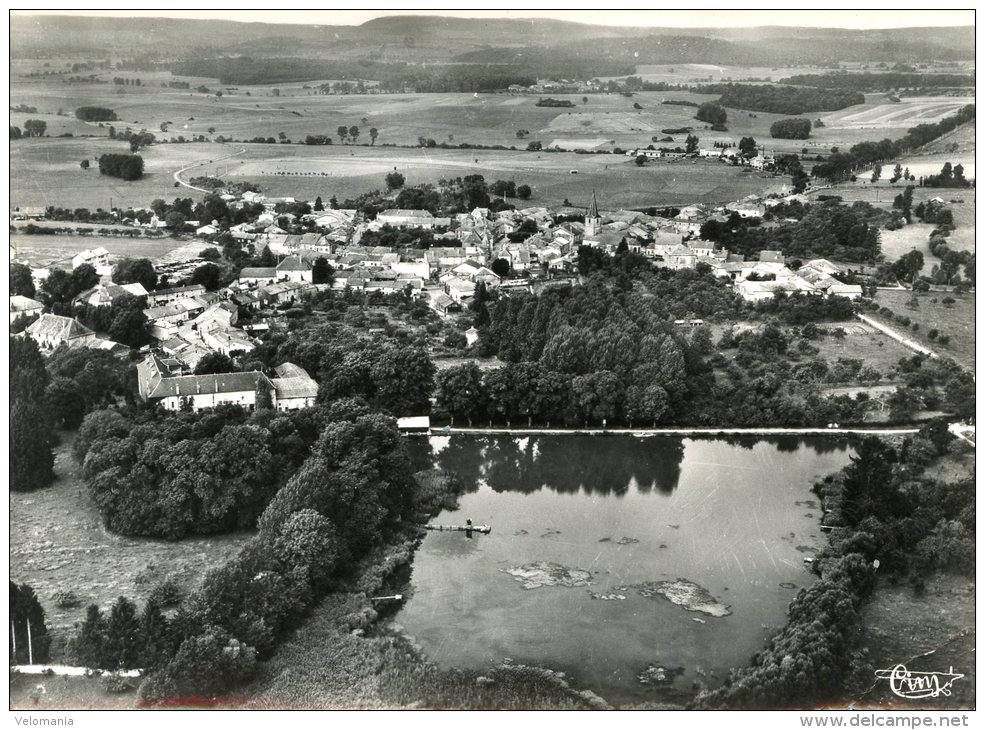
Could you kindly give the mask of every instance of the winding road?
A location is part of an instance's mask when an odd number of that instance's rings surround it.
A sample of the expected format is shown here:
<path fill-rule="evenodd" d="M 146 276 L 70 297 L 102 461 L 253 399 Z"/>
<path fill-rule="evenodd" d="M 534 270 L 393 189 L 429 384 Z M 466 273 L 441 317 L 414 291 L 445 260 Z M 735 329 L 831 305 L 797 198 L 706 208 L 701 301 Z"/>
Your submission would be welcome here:
<path fill-rule="evenodd" d="M 205 193 L 209 193 L 213 191 L 197 187 L 190 184 L 181 179 L 180 175 L 188 170 L 203 166 L 220 162 L 231 158 L 246 152 L 246 148 L 243 148 L 238 151 L 220 158 L 192 164 L 184 167 L 173 173 L 174 180 L 180 185 L 190 189 Z"/>

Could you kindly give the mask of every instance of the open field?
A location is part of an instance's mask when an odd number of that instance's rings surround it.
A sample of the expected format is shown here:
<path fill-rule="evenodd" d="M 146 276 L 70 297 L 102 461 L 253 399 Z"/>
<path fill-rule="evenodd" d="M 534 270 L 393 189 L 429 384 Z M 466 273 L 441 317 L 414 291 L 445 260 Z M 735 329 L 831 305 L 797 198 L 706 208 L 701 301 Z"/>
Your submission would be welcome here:
<path fill-rule="evenodd" d="M 109 693 L 104 687 L 102 678 L 77 676 L 44 676 L 20 674 L 11 674 L 9 686 L 9 708 L 15 710 L 45 711 L 72 709 L 103 710 L 136 709 L 137 695 L 135 690 L 120 694 Z M 45 689 L 44 695 L 38 697 L 37 702 L 33 698 L 37 685 L 43 685 Z"/>
<path fill-rule="evenodd" d="M 156 198 L 172 200 L 176 196 L 200 199 L 202 194 L 186 188 L 175 188 L 172 172 L 192 163 L 229 154 L 225 147 L 203 144 L 157 145 L 140 152 L 145 161 L 145 173 L 142 179 L 129 182 L 99 173 L 96 161 L 104 153 L 128 153 L 129 147 L 125 142 L 106 139 L 67 138 L 63 139 L 33 138 L 14 141 L 10 146 L 10 207 L 46 207 L 50 205 L 69 208 L 84 207 L 91 209 L 118 207 L 146 207 Z M 93 166 L 88 170 L 81 170 L 80 160 L 89 158 Z"/>
<path fill-rule="evenodd" d="M 80 251 L 102 247 L 111 253 L 111 259 L 119 257 L 146 258 L 153 260 L 183 246 L 185 241 L 168 237 L 157 239 L 102 236 L 52 235 L 35 235 L 11 234 L 9 238 L 13 254 L 17 260 L 35 266 L 53 265 L 57 268 L 71 269 L 71 258 Z"/>
<path fill-rule="evenodd" d="M 961 365 L 973 369 L 975 362 L 975 293 L 959 294 L 943 292 L 929 292 L 916 295 L 920 306 L 913 310 L 906 306 L 912 295 L 907 291 L 879 291 L 874 301 L 881 306 L 886 306 L 896 314 L 908 317 L 920 326 L 917 331 L 907 330 L 906 336 L 944 356 L 952 358 Z M 950 337 L 949 344 L 945 345 L 930 340 L 926 335 L 932 328 Z M 867 313 L 872 317 L 902 332 L 904 328 L 887 320 L 879 313 Z M 945 296 L 956 300 L 949 308 L 940 302 Z"/>
<path fill-rule="evenodd" d="M 559 204 L 567 197 L 574 205 L 585 204 L 596 189 L 602 208 L 657 206 L 700 202 L 725 202 L 787 182 L 783 179 L 707 160 L 653 161 L 641 168 L 626 156 L 510 151 L 383 148 L 377 147 L 245 145 L 247 153 L 231 160 L 195 169 L 193 174 L 217 174 L 225 180 L 256 182 L 266 194 L 313 199 L 317 194 L 326 199 L 333 194 L 340 198 L 384 188 L 384 175 L 395 169 L 405 175 L 407 186 L 481 173 L 489 183 L 497 179 L 509 179 L 532 186 L 531 206 Z"/>
<path fill-rule="evenodd" d="M 802 116 L 824 119 L 826 127 L 814 130 L 809 141 L 769 139 L 769 126 L 784 115 L 729 110 L 728 132 L 713 132 L 694 118 L 694 107 L 661 104 L 665 100 L 688 100 L 698 104 L 718 97 L 681 91 L 583 95 L 543 94 L 571 101 L 575 107 L 562 108 L 536 107 L 538 95 L 444 93 L 426 94 L 326 95 L 315 93 L 322 81 L 268 86 L 225 87 L 222 98 L 193 90 L 200 83 L 214 91 L 220 88 L 214 79 L 193 79 L 191 91 L 162 88 L 156 78 L 141 87 L 106 84 L 68 84 L 48 79 L 13 80 L 10 103 L 34 105 L 49 125 L 73 125 L 67 131 L 106 135 L 106 129 L 55 115 L 59 108 L 69 114 L 84 104 L 114 108 L 120 119 L 115 128 L 145 128 L 161 137 L 160 124 L 170 122 L 168 137 L 215 134 L 240 139 L 283 136 L 296 142 L 310 134 L 325 134 L 341 144 L 335 132 L 339 125 L 360 127 L 360 142 L 368 141 L 370 127 L 379 129 L 379 143 L 413 145 L 421 135 L 443 142 L 525 147 L 531 139 L 547 144 L 564 137 L 605 139 L 610 147 L 644 147 L 665 128 L 693 127 L 705 147 L 717 140 L 736 140 L 748 135 L 781 151 L 798 151 L 803 147 L 847 147 L 866 139 L 901 136 L 910 126 L 947 115 L 972 99 L 949 97 L 915 97 L 893 105 L 881 95 L 870 95 L 868 103 L 832 113 L 806 113 Z M 671 81 L 689 83 L 692 70 L 705 81 L 710 73 L 716 82 L 724 78 L 783 76 L 812 69 L 745 69 L 696 66 L 677 69 Z M 515 136 L 521 128 L 530 132 L 523 140 Z M 683 144 L 683 136 L 674 135 L 676 144 Z"/>
<path fill-rule="evenodd" d="M 832 365 L 839 359 L 861 359 L 864 367 L 871 367 L 884 375 L 903 358 L 911 356 L 913 352 L 891 338 L 860 322 L 824 325 L 827 329 L 832 330 L 841 327 L 846 331 L 846 336 L 840 339 L 829 335 L 815 340 L 810 343 L 819 349 L 819 356 Z"/>
<path fill-rule="evenodd" d="M 51 651 L 53 664 L 63 658 L 66 640 L 74 634 L 73 623 L 83 620 L 86 604 L 95 602 L 106 610 L 121 594 L 143 603 L 158 581 L 172 575 L 186 590 L 197 587 L 207 570 L 229 560 L 251 535 L 244 533 L 205 538 L 192 538 L 177 542 L 117 536 L 105 530 L 81 480 L 80 467 L 70 455 L 74 434 L 62 433 L 62 441 L 55 449 L 56 482 L 50 487 L 30 493 L 10 492 L 10 578 L 18 583 L 27 583 L 34 588 L 43 607 L 52 640 Z M 82 601 L 76 608 L 63 608 L 56 605 L 53 596 L 57 591 L 73 591 Z M 139 576 L 149 579 L 139 584 L 134 579 Z"/>
<path fill-rule="evenodd" d="M 883 708 L 907 709 L 923 707 L 974 707 L 976 691 L 975 660 L 975 588 L 973 580 L 950 575 L 938 575 L 927 581 L 926 594 L 916 597 L 912 586 L 880 584 L 871 600 L 862 608 L 862 626 L 857 639 L 859 645 L 868 650 L 868 659 L 875 669 L 887 669 L 901 663 L 914 672 L 947 672 L 951 666 L 954 672 L 965 675 L 952 685 L 953 695 L 935 700 L 901 700 L 890 691 L 888 682 L 874 679 L 871 691 L 856 699 L 854 704 L 859 710 L 876 703 Z M 933 656 L 918 656 L 933 651 Z"/>

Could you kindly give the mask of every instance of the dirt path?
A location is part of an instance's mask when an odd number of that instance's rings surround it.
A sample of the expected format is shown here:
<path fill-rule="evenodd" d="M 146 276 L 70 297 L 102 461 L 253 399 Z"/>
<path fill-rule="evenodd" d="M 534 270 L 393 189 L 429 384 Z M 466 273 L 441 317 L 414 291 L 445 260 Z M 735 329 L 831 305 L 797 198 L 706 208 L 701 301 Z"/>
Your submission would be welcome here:
<path fill-rule="evenodd" d="M 213 191 L 197 187 L 190 184 L 181 179 L 180 175 L 185 172 L 191 169 L 211 164 L 215 164 L 247 152 L 245 147 L 236 152 L 217 159 L 203 162 L 197 162 L 182 168 L 173 173 L 173 177 L 175 181 L 184 187 L 205 193 L 211 193 Z"/>

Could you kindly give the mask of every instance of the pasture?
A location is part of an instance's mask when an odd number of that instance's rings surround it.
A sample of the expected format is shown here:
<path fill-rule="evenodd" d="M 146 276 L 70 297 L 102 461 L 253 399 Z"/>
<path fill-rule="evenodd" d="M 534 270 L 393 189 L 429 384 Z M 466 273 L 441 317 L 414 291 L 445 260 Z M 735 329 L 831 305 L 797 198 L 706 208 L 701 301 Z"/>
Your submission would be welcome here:
<path fill-rule="evenodd" d="M 707 160 L 651 161 L 641 168 L 628 156 L 514 151 L 418 149 L 347 146 L 290 146 L 246 145 L 246 154 L 193 170 L 194 174 L 216 174 L 228 181 L 247 181 L 257 183 L 265 193 L 276 196 L 292 196 L 310 200 L 319 194 L 324 200 L 334 195 L 340 198 L 384 188 L 384 176 L 395 169 L 405 175 L 407 186 L 481 173 L 489 183 L 500 178 L 532 186 L 531 206 L 559 205 L 567 198 L 573 205 L 585 205 L 595 189 L 601 205 L 608 209 L 683 204 L 693 202 L 728 202 L 787 180 Z"/>
<path fill-rule="evenodd" d="M 908 330 L 877 313 L 868 314 L 905 334 L 910 338 L 945 357 L 950 357 L 966 368 L 975 369 L 975 293 L 957 294 L 945 292 L 928 292 L 917 295 L 918 306 L 914 310 L 906 306 L 913 295 L 908 291 L 893 291 L 879 290 L 874 300 L 878 305 L 888 307 L 897 315 L 909 317 L 911 321 L 920 325 L 917 331 Z M 927 335 L 932 328 L 951 338 L 946 346 L 930 340 Z M 955 300 L 951 305 L 942 303 L 945 296 Z"/>
<path fill-rule="evenodd" d="M 200 199 L 202 194 L 186 188 L 176 188 L 172 174 L 186 165 L 215 158 L 224 153 L 225 148 L 214 145 L 191 144 L 157 145 L 140 151 L 146 165 L 143 179 L 129 182 L 99 174 L 97 159 L 103 153 L 129 153 L 129 147 L 125 142 L 99 138 L 68 138 L 62 139 L 32 138 L 13 141 L 10 145 L 10 207 L 53 206 L 69 208 L 85 207 L 91 210 L 119 207 L 146 207 L 156 198 L 171 200 L 176 196 Z M 81 159 L 89 159 L 91 166 L 87 171 L 80 168 Z"/>
<path fill-rule="evenodd" d="M 112 259 L 124 257 L 157 259 L 183 246 L 184 241 L 170 237 L 158 238 L 136 238 L 105 236 L 53 235 L 27 235 L 20 233 L 14 233 L 9 236 L 13 256 L 19 261 L 35 266 L 52 266 L 59 268 L 71 269 L 71 258 L 77 253 L 84 250 L 102 247 L 109 251 Z"/>
<path fill-rule="evenodd" d="M 967 104 L 974 103 L 973 97 L 904 97 L 899 103 L 887 102 L 884 95 L 876 95 L 868 96 L 866 104 L 853 106 L 842 110 L 821 115 L 827 129 L 850 129 L 883 130 L 894 128 L 907 128 L 922 124 L 935 123 L 954 114 Z"/>
<path fill-rule="evenodd" d="M 55 483 L 47 488 L 28 493 L 10 492 L 10 578 L 18 583 L 27 583 L 34 588 L 45 611 L 49 632 L 52 637 L 51 651 L 53 664 L 64 659 L 65 643 L 74 634 L 73 623 L 83 620 L 87 603 L 95 603 L 106 610 L 121 594 L 143 603 L 158 582 L 171 575 L 185 591 L 198 586 L 207 570 L 229 560 L 251 535 L 242 533 L 205 538 L 192 538 L 177 542 L 139 538 L 128 538 L 110 533 L 103 526 L 98 511 L 89 498 L 82 480 L 80 467 L 70 454 L 75 434 L 61 433 L 62 441 L 55 449 Z M 55 592 L 73 591 L 81 603 L 73 607 L 59 605 L 54 598 Z"/>

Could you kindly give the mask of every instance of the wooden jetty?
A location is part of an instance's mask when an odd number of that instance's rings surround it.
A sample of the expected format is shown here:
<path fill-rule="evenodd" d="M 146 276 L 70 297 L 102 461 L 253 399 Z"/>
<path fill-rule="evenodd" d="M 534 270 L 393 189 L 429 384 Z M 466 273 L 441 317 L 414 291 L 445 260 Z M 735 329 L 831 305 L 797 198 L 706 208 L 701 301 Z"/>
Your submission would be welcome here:
<path fill-rule="evenodd" d="M 491 526 L 485 525 L 473 525 L 469 524 L 464 526 L 456 525 L 440 525 L 428 524 L 424 526 L 426 530 L 439 531 L 477 532 L 483 534 L 489 534 L 491 531 Z"/>

